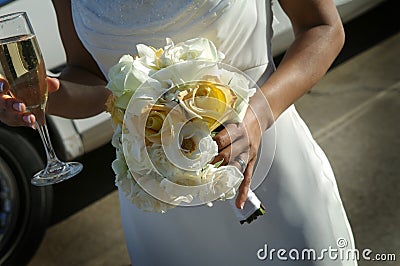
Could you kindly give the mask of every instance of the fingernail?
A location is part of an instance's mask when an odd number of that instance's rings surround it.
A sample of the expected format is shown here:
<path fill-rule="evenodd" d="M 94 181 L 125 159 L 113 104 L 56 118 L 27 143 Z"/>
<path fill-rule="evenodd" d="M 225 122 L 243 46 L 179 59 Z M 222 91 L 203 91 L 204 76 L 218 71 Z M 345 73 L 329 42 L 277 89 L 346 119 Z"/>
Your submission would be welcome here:
<path fill-rule="evenodd" d="M 3 91 L 4 83 L 2 82 L 0 82 L 0 93 L 4 92 Z"/>
<path fill-rule="evenodd" d="M 22 112 L 22 103 L 14 103 L 12 106 L 14 110 L 21 112 Z"/>
<path fill-rule="evenodd" d="M 243 210 L 245 202 L 244 204 L 244 202 L 240 204 L 240 209 L 242 209 Z"/>
<path fill-rule="evenodd" d="M 28 122 L 26 123 L 31 123 L 31 120 L 30 115 L 26 115 L 22 117 L 23 121 Z"/>
<path fill-rule="evenodd" d="M 33 119 L 32 115 L 25 115 L 24 117 L 23 115 L 23 120 L 28 123 L 31 124 L 32 124 Z"/>
<path fill-rule="evenodd" d="M 34 115 L 30 114 L 32 115 L 27 115 L 23 116 L 23 120 L 27 123 L 29 124 L 29 125 L 32 129 L 36 129 L 35 119 Z"/>

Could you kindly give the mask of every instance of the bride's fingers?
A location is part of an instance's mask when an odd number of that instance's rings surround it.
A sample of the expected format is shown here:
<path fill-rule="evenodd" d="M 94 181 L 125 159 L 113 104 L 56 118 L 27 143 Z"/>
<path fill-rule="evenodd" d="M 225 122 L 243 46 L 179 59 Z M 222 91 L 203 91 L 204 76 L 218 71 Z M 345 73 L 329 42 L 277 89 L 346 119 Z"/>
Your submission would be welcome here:
<path fill-rule="evenodd" d="M 60 86 L 60 81 L 56 78 L 47 77 L 46 80 L 48 88 L 49 93 L 50 93 L 54 92 L 58 90 Z"/>
<path fill-rule="evenodd" d="M 0 121 L 10 126 L 29 126 L 33 127 L 35 122 L 35 117 L 31 114 L 26 111 L 26 106 L 14 98 L 6 94 L 0 94 Z"/>
<path fill-rule="evenodd" d="M 230 145 L 219 151 L 218 155 L 214 158 L 213 163 L 216 163 L 222 161 L 222 165 L 230 164 L 240 155 L 242 158 L 241 154 L 248 154 L 249 150 L 249 142 L 247 138 L 239 138 Z M 242 159 L 246 161 L 250 161 L 247 157 Z"/>
<path fill-rule="evenodd" d="M 29 126 L 34 127 L 35 117 L 31 114 L 26 111 L 26 107 L 24 103 L 22 103 L 13 97 L 8 94 L 9 88 L 10 90 L 9 84 L 4 77 L 0 74 L 0 120 L 1 122 L 10 126 Z"/>
<path fill-rule="evenodd" d="M 231 159 L 231 155 L 230 157 L 232 145 L 228 145 L 230 146 L 226 147 L 222 150 L 216 155 L 211 163 L 211 164 L 220 163 L 221 163 L 222 166 L 227 165 Z"/>
<path fill-rule="evenodd" d="M 243 135 L 243 129 L 241 124 L 227 124 L 225 128 L 214 137 L 214 139 L 217 143 L 219 151 L 220 150 L 222 150 L 229 145 L 234 142 Z"/>
<path fill-rule="evenodd" d="M 253 157 L 247 165 L 246 169 L 244 173 L 244 178 L 238 190 L 238 195 L 236 199 L 236 207 L 242 210 L 247 199 L 248 192 L 250 187 L 254 166 L 256 161 L 256 157 Z"/>

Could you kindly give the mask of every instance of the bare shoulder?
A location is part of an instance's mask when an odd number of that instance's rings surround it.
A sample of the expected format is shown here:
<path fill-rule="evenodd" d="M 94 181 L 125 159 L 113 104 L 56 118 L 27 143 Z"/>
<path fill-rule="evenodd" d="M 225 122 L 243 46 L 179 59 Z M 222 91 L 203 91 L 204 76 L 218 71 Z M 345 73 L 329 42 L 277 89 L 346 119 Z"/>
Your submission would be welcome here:
<path fill-rule="evenodd" d="M 56 12 L 58 25 L 60 32 L 61 39 L 63 43 L 66 54 L 67 60 L 67 65 L 82 68 L 104 79 L 103 75 L 96 63 L 88 51 L 86 50 L 78 36 L 75 29 L 72 17 L 71 2 L 70 0 L 52 0 L 52 2 Z"/>

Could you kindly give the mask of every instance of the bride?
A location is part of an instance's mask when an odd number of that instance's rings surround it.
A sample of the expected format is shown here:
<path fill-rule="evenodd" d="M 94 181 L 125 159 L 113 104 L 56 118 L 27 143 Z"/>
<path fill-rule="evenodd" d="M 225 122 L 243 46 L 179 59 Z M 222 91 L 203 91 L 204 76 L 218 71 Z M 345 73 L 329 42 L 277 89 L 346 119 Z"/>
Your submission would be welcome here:
<path fill-rule="evenodd" d="M 343 255 L 345 251 L 354 249 L 354 239 L 339 194 L 333 172 L 325 155 L 312 137 L 307 127 L 292 104 L 306 92 L 323 76 L 343 45 L 344 35 L 341 22 L 332 0 L 278 0 L 291 21 L 296 37 L 278 68 L 274 67 L 271 54 L 272 22 L 271 0 L 174 0 L 170 1 L 152 0 L 53 0 L 57 15 L 59 27 L 67 57 L 67 66 L 58 79 L 48 77 L 49 96 L 48 113 L 69 118 L 79 118 L 88 117 L 104 111 L 104 105 L 110 93 L 105 87 L 109 68 L 124 54 L 135 54 L 136 44 L 141 43 L 155 47 L 164 47 L 166 36 L 177 42 L 199 37 L 209 38 L 225 56 L 224 62 L 243 71 L 256 81 L 263 77 L 267 78 L 251 101 L 243 123 L 228 126 L 215 137 L 219 147 L 217 161 L 222 158 L 234 158 L 230 162 L 244 172 L 245 179 L 240 186 L 236 200 L 236 208 L 242 208 L 246 200 L 250 186 L 266 207 L 268 213 L 249 225 L 239 225 L 229 205 L 224 202 L 216 202 L 213 207 L 177 207 L 164 214 L 143 212 L 125 198 L 123 192 L 119 191 L 123 229 L 132 265 L 357 265 L 356 261 Z M 35 121 L 35 117 L 26 111 L 24 106 L 6 94 L 9 84 L 2 78 L 0 107 L 7 112 L 0 112 L 0 120 L 10 126 L 29 125 Z M 272 125 L 275 129 L 276 147 L 272 165 L 268 165 L 264 157 L 257 158 L 260 153 L 272 156 L 274 146 L 268 142 Z M 264 99 L 268 100 L 274 120 L 267 114 L 268 107 Z M 250 181 L 263 179 L 266 174 L 265 180 L 257 185 Z M 251 136 L 244 137 L 247 129 Z"/>

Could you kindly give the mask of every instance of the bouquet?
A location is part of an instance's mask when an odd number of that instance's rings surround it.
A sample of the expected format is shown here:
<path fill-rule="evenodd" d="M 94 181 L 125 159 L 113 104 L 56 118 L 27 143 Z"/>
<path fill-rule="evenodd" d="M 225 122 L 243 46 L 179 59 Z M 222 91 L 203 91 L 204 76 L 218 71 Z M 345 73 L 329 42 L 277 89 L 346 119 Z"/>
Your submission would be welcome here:
<path fill-rule="evenodd" d="M 238 187 L 243 179 L 243 175 L 236 167 L 229 165 L 222 166 L 221 162 L 211 163 L 218 152 L 218 147 L 213 138 L 226 123 L 240 123 L 245 115 L 249 99 L 255 92 L 255 88 L 249 88 L 249 80 L 236 69 L 221 63 L 224 55 L 218 51 L 212 42 L 204 38 L 197 38 L 175 45 L 169 38 L 164 49 L 157 49 L 141 44 L 137 46 L 138 55 L 135 59 L 129 55 L 124 55 L 117 64 L 110 69 L 108 88 L 113 92 L 107 102 L 107 109 L 111 115 L 115 131 L 111 143 L 116 149 L 116 160 L 111 165 L 116 175 L 116 183 L 130 201 L 144 211 L 164 212 L 176 206 L 190 206 L 204 204 L 211 206 L 214 200 L 229 200 L 239 220 L 249 222 L 259 215 L 264 214 L 264 208 L 251 190 L 243 211 L 235 208 L 233 202 Z"/>

